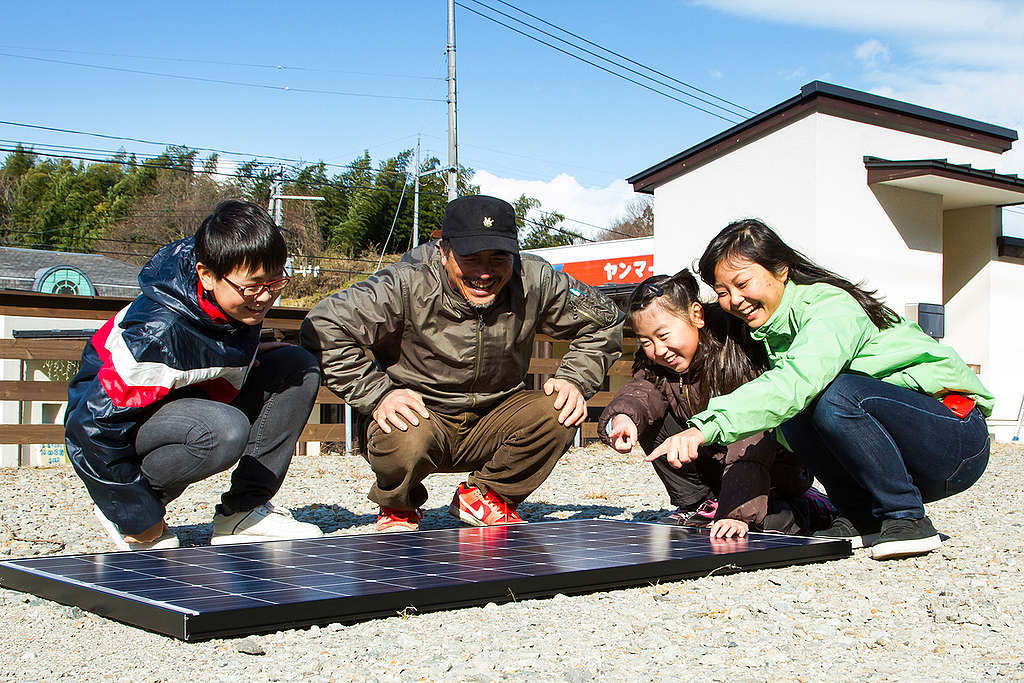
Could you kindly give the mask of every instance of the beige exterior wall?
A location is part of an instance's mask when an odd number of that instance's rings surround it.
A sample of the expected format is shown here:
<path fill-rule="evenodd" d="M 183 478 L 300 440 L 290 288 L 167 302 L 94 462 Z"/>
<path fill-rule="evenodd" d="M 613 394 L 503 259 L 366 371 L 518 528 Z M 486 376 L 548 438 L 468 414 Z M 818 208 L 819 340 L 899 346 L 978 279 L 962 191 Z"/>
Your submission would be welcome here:
<path fill-rule="evenodd" d="M 995 431 L 1000 439 L 1012 434 L 1007 421 L 1016 419 L 1024 384 L 1024 317 L 1012 315 L 1024 286 L 1024 260 L 994 260 L 1002 213 L 993 207 L 943 211 L 942 196 L 880 184 L 869 186 L 863 159 L 866 155 L 895 160 L 942 159 L 983 169 L 1002 167 L 1002 155 L 941 140 L 815 112 L 655 188 L 655 271 L 668 273 L 693 263 L 713 236 L 732 220 L 744 217 L 761 217 L 790 244 L 822 265 L 879 292 L 893 309 L 902 314 L 909 303 L 946 303 L 946 340 L 969 363 L 981 364 L 983 381 L 996 395 Z"/>
<path fill-rule="evenodd" d="M 817 246 L 814 200 L 818 180 L 815 173 L 815 122 L 813 117 L 805 117 L 765 137 L 760 138 L 655 189 L 655 236 L 654 264 L 656 273 L 673 273 L 685 267 L 693 266 L 710 240 L 729 222 L 746 217 L 759 217 L 777 229 L 795 248 L 811 253 Z"/>

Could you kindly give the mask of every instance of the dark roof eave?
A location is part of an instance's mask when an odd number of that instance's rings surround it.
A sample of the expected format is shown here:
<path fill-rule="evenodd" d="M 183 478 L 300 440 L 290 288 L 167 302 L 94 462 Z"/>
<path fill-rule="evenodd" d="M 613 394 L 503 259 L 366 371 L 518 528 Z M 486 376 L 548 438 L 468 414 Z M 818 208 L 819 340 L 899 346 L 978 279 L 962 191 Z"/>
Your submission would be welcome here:
<path fill-rule="evenodd" d="M 992 139 L 1005 152 L 1018 137 L 1015 130 L 847 88 L 819 81 L 814 81 L 803 86 L 799 95 L 793 97 L 651 167 L 626 179 L 634 187 L 634 191 L 652 194 L 655 186 L 666 180 L 661 172 L 711 149 L 731 137 L 736 136 L 738 141 L 743 141 L 761 132 L 758 128 L 768 129 L 773 127 L 772 119 L 783 116 L 790 109 L 799 108 L 786 120 L 779 120 L 776 125 L 780 126 L 795 118 L 809 108 L 810 103 L 822 96 L 860 106 L 924 120 L 965 131 L 975 137 L 982 136 Z"/>
<path fill-rule="evenodd" d="M 1024 192 L 1024 180 L 1015 174 L 1001 174 L 991 170 L 977 169 L 968 164 L 959 164 L 951 163 L 944 159 L 894 160 L 888 160 L 867 155 L 863 159 L 866 170 L 903 170 L 940 171 L 959 176 L 1007 186 L 1007 189 L 1016 189 Z"/>

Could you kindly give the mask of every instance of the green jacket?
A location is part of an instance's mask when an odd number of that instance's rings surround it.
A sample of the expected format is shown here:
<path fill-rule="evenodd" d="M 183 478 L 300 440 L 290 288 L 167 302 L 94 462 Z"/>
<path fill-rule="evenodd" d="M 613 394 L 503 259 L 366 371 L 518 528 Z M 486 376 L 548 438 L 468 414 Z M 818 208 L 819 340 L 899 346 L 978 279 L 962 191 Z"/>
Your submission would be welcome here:
<path fill-rule="evenodd" d="M 692 417 L 689 423 L 699 428 L 707 442 L 728 443 L 777 426 L 804 410 L 841 372 L 852 373 L 875 378 L 941 399 L 946 393 L 962 393 L 973 398 L 984 415 L 990 416 L 993 405 L 993 396 L 953 349 L 928 337 L 917 324 L 902 319 L 890 328 L 879 330 L 852 296 L 842 289 L 827 284 L 799 285 L 789 281 L 786 285 L 778 308 L 764 325 L 752 332 L 753 337 L 764 342 L 769 355 L 770 370 L 727 395 L 713 398 L 705 410 Z"/>

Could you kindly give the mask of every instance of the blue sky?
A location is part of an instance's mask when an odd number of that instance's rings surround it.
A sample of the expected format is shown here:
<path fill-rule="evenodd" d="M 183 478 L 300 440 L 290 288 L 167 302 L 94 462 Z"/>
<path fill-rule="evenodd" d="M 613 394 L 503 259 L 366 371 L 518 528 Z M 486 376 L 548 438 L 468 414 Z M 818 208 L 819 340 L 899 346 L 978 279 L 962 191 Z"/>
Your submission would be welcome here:
<path fill-rule="evenodd" d="M 0 30 L 1 120 L 343 165 L 368 148 L 375 161 L 414 146 L 417 133 L 422 133 L 424 150 L 446 160 L 446 0 L 305 2 L 295 10 L 280 3 L 248 2 L 151 4 L 40 2 L 6 4 Z M 816 79 L 886 95 L 1020 130 L 1024 127 L 1024 12 L 1014 0 L 797 1 L 793 0 L 639 0 L 635 2 L 518 0 L 512 4 L 602 45 L 757 112 L 796 94 L 802 84 Z M 623 179 L 728 127 L 729 123 L 610 75 L 456 7 L 460 162 L 477 170 L 485 191 L 512 198 L 525 191 L 572 218 L 603 225 L 621 211 L 631 194 Z M 0 139 L 153 153 L 159 146 L 58 133 L 0 124 Z M 1024 173 L 1024 152 L 1013 150 L 1003 170 Z M 473 0 L 459 0 L 464 5 L 495 16 Z M 484 0 L 489 5 L 514 14 L 497 0 Z"/>

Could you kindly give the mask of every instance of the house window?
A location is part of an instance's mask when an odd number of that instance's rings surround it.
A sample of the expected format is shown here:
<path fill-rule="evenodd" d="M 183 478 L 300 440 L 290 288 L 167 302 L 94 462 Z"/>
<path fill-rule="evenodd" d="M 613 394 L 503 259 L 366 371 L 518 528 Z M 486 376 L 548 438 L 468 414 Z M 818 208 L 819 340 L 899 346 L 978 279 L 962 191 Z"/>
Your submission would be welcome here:
<path fill-rule="evenodd" d="M 72 266 L 63 265 L 52 267 L 38 271 L 33 286 L 33 290 L 38 292 L 58 294 L 68 294 L 92 296 L 96 293 L 93 285 L 84 272 Z"/>

